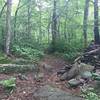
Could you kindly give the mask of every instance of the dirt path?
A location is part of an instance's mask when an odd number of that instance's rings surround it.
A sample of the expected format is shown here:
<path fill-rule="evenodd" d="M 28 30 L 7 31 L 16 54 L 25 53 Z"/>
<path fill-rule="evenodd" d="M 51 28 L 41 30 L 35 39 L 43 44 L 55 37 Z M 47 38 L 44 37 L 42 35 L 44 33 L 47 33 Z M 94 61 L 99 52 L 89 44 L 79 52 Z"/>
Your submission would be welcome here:
<path fill-rule="evenodd" d="M 0 80 L 2 79 L 6 79 L 12 76 L 16 77 L 16 89 L 10 94 L 6 93 L 6 92 L 1 86 L 0 89 L 0 100 L 33 100 L 33 93 L 34 93 L 40 88 L 47 85 L 54 86 L 52 87 L 58 88 L 64 91 L 66 91 L 66 93 L 71 93 L 75 95 L 78 95 L 80 92 L 79 88 L 75 89 L 69 89 L 66 85 L 67 82 L 66 81 L 64 82 L 59 81 L 59 80 L 56 74 L 57 70 L 58 70 L 67 64 L 69 64 L 61 58 L 59 58 L 52 56 L 48 56 L 48 55 L 46 56 L 41 60 L 39 65 L 40 69 L 40 72 L 38 74 L 40 78 L 41 79 L 37 80 L 34 74 L 35 73 L 30 72 L 32 73 L 28 73 L 24 75 L 29 79 L 27 80 L 20 80 L 18 76 L 18 74 L 9 74 L 11 75 L 0 74 Z"/>

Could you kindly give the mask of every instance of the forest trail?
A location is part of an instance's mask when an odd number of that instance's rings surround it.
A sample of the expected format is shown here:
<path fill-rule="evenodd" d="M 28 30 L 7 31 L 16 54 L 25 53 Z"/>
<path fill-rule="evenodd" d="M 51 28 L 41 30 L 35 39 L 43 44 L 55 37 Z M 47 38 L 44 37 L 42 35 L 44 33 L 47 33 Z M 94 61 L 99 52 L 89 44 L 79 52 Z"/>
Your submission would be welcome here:
<path fill-rule="evenodd" d="M 78 97 L 80 94 L 80 90 L 79 88 L 73 89 L 69 88 L 67 82 L 68 81 L 65 81 L 61 82 L 57 76 L 57 71 L 58 71 L 65 66 L 69 64 L 69 63 L 62 58 L 53 56 L 51 55 L 46 55 L 40 62 L 40 73 L 43 73 L 44 77 L 43 78 L 44 81 L 43 82 L 45 85 L 41 88 L 38 90 L 37 89 L 37 93 L 34 94 L 38 97 L 40 95 L 41 98 L 41 95 L 44 96 L 49 94 L 49 92 L 53 92 L 49 90 L 51 89 L 52 91 L 52 86 L 54 90 L 54 91 L 58 92 L 58 94 L 58 95 L 57 94 L 57 93 L 54 92 L 53 95 L 54 98 L 49 98 L 49 97 L 45 99 L 43 98 L 38 100 L 84 100 L 82 98 Z M 55 97 L 57 96 L 59 96 L 59 97 L 60 98 Z M 60 92 L 60 96 L 61 95 L 60 97 L 59 95 Z M 40 92 L 42 91 L 43 93 Z M 59 92 L 57 91 L 61 91 Z M 37 100 L 39 99 L 35 99 Z"/>
<path fill-rule="evenodd" d="M 40 67 L 44 67 L 43 66 L 47 67 L 51 66 L 51 69 L 55 72 L 56 72 L 60 69 L 67 65 L 68 63 L 68 62 L 64 60 L 64 59 L 60 57 L 56 57 L 52 55 L 46 55 L 40 62 Z M 45 71 L 45 68 L 44 69 Z M 49 69 L 49 68 L 48 67 L 48 69 Z"/>
<path fill-rule="evenodd" d="M 70 89 L 67 85 L 67 81 L 61 82 L 57 76 L 57 71 L 63 67 L 67 64 L 69 63 L 61 58 L 55 57 L 50 55 L 46 55 L 43 59 L 42 58 L 39 64 L 40 69 L 39 73 L 36 74 L 38 75 L 34 75 L 34 73 L 28 73 L 24 75 L 27 77 L 27 80 L 21 80 L 18 76 L 18 74 L 7 74 L 9 75 L 2 74 L 0 75 L 0 79 L 6 79 L 12 76 L 16 77 L 16 89 L 10 94 L 6 93 L 3 89 L 4 88 L 0 87 L 0 100 L 58 100 L 57 96 L 58 97 L 60 94 L 59 100 L 74 100 L 76 97 L 76 100 L 83 100 L 78 97 L 80 93 L 80 89 L 78 88 L 74 89 Z M 48 96 L 49 94 L 54 96 L 52 98 Z M 66 99 L 67 96 L 70 99 Z M 43 97 L 47 96 L 46 97 L 46 98 Z M 52 94 L 50 93 L 53 92 Z M 74 98 L 73 96 L 74 94 Z"/>

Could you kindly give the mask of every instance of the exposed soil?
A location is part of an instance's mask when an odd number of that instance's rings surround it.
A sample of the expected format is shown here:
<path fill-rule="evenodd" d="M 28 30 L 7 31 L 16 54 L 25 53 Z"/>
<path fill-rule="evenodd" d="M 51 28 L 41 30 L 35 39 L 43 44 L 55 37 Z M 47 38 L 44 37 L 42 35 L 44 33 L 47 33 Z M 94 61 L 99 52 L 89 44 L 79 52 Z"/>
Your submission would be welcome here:
<path fill-rule="evenodd" d="M 43 78 L 41 78 L 38 82 L 34 77 L 34 73 L 30 72 L 32 73 L 28 73 L 24 75 L 29 79 L 27 80 L 20 80 L 18 76 L 18 74 L 11 74 L 7 75 L 3 74 L 0 74 L 0 80 L 5 79 L 6 79 L 12 76 L 16 77 L 16 89 L 10 93 L 6 93 L 8 92 L 1 86 L 0 87 L 0 100 L 33 100 L 33 93 L 35 92 L 41 87 L 45 85 L 51 85 L 51 86 L 59 88 L 67 92 L 74 93 L 72 94 L 78 95 L 80 93 L 80 89 L 79 88 L 75 89 L 72 89 L 68 88 L 67 84 L 66 86 L 67 82 L 65 81 L 63 82 L 59 81 L 59 80 L 56 74 L 57 70 L 58 70 L 67 64 L 68 64 L 67 61 L 63 60 L 63 59 L 52 56 L 47 56 L 43 58 L 40 62 L 40 69 L 42 68 L 42 64 L 44 63 L 53 67 L 52 68 L 51 70 L 53 71 L 48 71 L 47 73 L 47 70 L 43 69 L 42 72 L 44 74 Z M 40 72 L 38 73 L 41 73 L 41 69 Z"/>

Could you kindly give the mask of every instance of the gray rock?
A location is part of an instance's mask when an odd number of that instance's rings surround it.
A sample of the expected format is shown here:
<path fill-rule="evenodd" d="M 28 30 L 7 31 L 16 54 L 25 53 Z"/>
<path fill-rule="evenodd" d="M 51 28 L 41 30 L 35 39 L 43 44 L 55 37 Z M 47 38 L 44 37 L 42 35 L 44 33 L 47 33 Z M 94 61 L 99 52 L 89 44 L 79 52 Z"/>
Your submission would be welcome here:
<path fill-rule="evenodd" d="M 34 75 L 35 80 L 37 81 L 41 81 L 44 77 L 44 73 L 38 73 Z"/>
<path fill-rule="evenodd" d="M 60 75 L 65 73 L 67 71 L 65 69 L 61 69 L 61 70 L 57 72 L 57 75 Z"/>
<path fill-rule="evenodd" d="M 89 72 L 93 71 L 95 67 L 91 65 L 83 63 L 80 63 L 79 67 L 80 71 L 80 73 L 83 73 L 87 71 Z"/>
<path fill-rule="evenodd" d="M 35 98 L 35 100 L 83 100 L 85 99 L 75 96 L 74 96 L 71 94 L 61 90 L 57 88 L 54 88 L 48 85 L 42 87 L 33 94 L 33 98 Z"/>
<path fill-rule="evenodd" d="M 81 75 L 83 79 L 91 79 L 92 77 L 92 76 L 91 72 L 85 71 L 87 72 L 82 73 Z"/>
<path fill-rule="evenodd" d="M 62 81 L 66 80 L 68 76 L 68 72 L 65 72 L 62 76 L 61 74 L 60 80 Z"/>
<path fill-rule="evenodd" d="M 18 78 L 21 80 L 28 80 L 28 77 L 24 75 L 23 76 L 20 72 L 20 74 L 18 74 Z"/>
<path fill-rule="evenodd" d="M 80 80 L 74 79 L 72 79 L 68 81 L 68 83 L 71 87 L 75 87 L 79 86 L 82 82 Z"/>

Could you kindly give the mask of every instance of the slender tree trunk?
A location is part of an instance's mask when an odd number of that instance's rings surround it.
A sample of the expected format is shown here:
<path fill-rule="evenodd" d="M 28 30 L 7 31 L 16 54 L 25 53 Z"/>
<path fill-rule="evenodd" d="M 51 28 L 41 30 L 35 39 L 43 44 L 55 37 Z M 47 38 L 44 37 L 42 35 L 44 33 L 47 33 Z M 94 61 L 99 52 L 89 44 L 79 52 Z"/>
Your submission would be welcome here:
<path fill-rule="evenodd" d="M 48 24 L 47 28 L 48 32 L 48 43 L 50 43 L 50 31 L 51 27 L 50 29 L 51 25 L 50 23 L 51 19 L 51 12 L 48 19 Z"/>
<path fill-rule="evenodd" d="M 15 12 L 14 25 L 14 38 L 16 35 L 16 26 L 17 16 L 20 4 L 21 0 L 19 0 L 17 8 Z"/>
<path fill-rule="evenodd" d="M 57 14 L 56 14 L 56 3 L 58 2 L 56 0 L 54 0 L 54 9 L 53 9 L 53 16 L 52 16 L 52 46 L 53 46 L 53 49 L 55 48 L 55 45 L 57 41 L 58 35 L 57 35 Z M 55 51 L 53 50 L 53 51 Z"/>
<path fill-rule="evenodd" d="M 29 0 L 28 3 L 28 23 L 27 30 L 29 38 L 31 38 L 31 5 L 32 7 L 31 2 L 33 1 Z"/>
<path fill-rule="evenodd" d="M 42 17 L 41 6 L 41 2 L 40 0 L 39 11 L 39 36 L 40 34 L 39 38 L 39 42 L 41 42 L 42 38 L 42 29 L 41 25 Z"/>
<path fill-rule="evenodd" d="M 94 0 L 94 39 L 96 44 L 100 44 L 100 40 L 99 31 L 98 18 L 98 0 Z"/>
<path fill-rule="evenodd" d="M 67 39 L 67 33 L 66 35 L 67 31 L 66 32 L 67 28 L 66 30 L 67 27 L 67 16 L 66 14 L 64 25 L 64 38 Z"/>
<path fill-rule="evenodd" d="M 67 19 L 68 13 L 67 15 L 68 11 L 68 2 L 71 0 L 66 0 L 68 1 L 65 0 L 66 3 L 66 10 L 65 17 L 64 21 L 65 19 L 64 24 L 64 35 L 65 41 L 67 39 L 68 41 L 67 37 L 68 38 L 67 34 L 68 36 L 67 27 Z"/>
<path fill-rule="evenodd" d="M 6 1 L 0 12 L 0 19 L 1 17 L 3 12 L 7 4 L 7 3 Z"/>
<path fill-rule="evenodd" d="M 61 35 L 60 36 L 61 29 L 60 31 L 61 27 L 61 21 L 60 16 L 58 20 L 57 18 L 57 37 L 60 41 Z"/>
<path fill-rule="evenodd" d="M 84 15 L 83 24 L 83 29 L 84 41 L 84 47 L 88 46 L 87 45 L 87 24 L 88 18 L 89 6 L 89 1 L 91 0 L 85 0 Z"/>
<path fill-rule="evenodd" d="M 5 51 L 8 56 L 10 54 L 10 50 L 11 36 L 11 10 L 12 0 L 7 0 L 7 9 L 6 22 L 6 31 L 7 29 L 6 33 L 7 31 L 6 36 L 6 40 Z"/>

